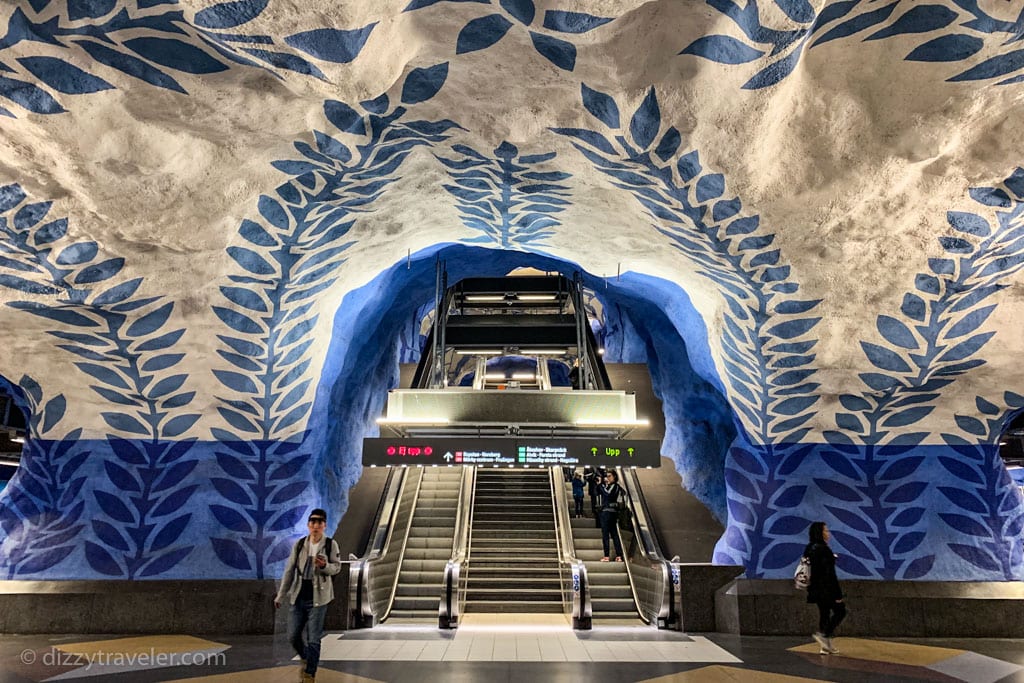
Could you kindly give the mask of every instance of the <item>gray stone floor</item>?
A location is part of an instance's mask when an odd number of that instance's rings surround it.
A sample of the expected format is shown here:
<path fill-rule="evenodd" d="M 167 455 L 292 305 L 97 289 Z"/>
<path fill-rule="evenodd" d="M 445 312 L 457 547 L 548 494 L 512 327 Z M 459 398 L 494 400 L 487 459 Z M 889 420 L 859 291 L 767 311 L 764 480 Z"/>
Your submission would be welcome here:
<path fill-rule="evenodd" d="M 557 617 L 487 618 L 483 615 L 454 631 L 440 631 L 429 624 L 386 624 L 371 630 L 331 633 L 324 637 L 319 683 L 406 682 L 513 682 L 584 681 L 588 683 L 679 682 L 706 681 L 710 683 L 824 681 L 900 683 L 904 681 L 967 681 L 971 683 L 1024 682 L 1024 640 L 964 639 L 960 640 L 837 638 L 840 654 L 825 656 L 807 638 L 759 637 L 664 632 L 632 623 L 597 623 L 592 631 L 574 632 Z M 144 636 L 7 635 L 0 640 L 0 683 L 59 680 L 104 681 L 193 681 L 207 683 L 255 683 L 298 680 L 298 666 L 293 662 L 283 633 L 272 636 L 193 637 L 188 635 Z"/>

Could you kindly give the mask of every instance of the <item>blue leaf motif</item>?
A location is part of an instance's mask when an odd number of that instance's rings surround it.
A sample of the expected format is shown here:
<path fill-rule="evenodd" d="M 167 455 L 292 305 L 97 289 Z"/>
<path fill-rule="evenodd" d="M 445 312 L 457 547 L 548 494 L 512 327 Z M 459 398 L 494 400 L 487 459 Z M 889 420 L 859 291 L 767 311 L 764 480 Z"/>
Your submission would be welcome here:
<path fill-rule="evenodd" d="M 98 246 L 94 241 L 73 244 L 62 250 L 57 257 L 56 262 L 59 265 L 69 266 L 80 265 L 94 259 L 98 253 Z"/>
<path fill-rule="evenodd" d="M 883 370 L 887 370 L 895 372 L 908 372 L 912 369 L 901 356 L 894 352 L 881 346 L 862 341 L 861 346 L 869 361 L 876 367 Z"/>
<path fill-rule="evenodd" d="M 584 13 L 555 10 L 548 10 L 545 15 L 543 24 L 544 28 L 564 33 L 580 34 L 588 32 L 614 20 L 611 18 L 599 17 Z"/>
<path fill-rule="evenodd" d="M 430 67 L 413 69 L 406 79 L 402 89 L 401 100 L 404 104 L 411 105 L 431 99 L 441 88 L 447 79 L 449 66 L 448 61 Z"/>
<path fill-rule="evenodd" d="M 503 8 L 524 25 L 530 25 L 534 18 L 536 9 L 532 0 L 500 0 L 500 4 Z"/>
<path fill-rule="evenodd" d="M 630 122 L 630 133 L 641 150 L 646 150 L 662 126 L 662 114 L 658 108 L 657 97 L 654 93 L 654 88 L 650 88 Z"/>
<path fill-rule="evenodd" d="M 832 534 L 841 546 L 857 557 L 864 560 L 870 561 L 874 560 L 875 556 L 870 547 L 857 537 L 839 530 L 833 530 Z"/>
<path fill-rule="evenodd" d="M 750 480 L 738 471 L 727 467 L 725 473 L 725 479 L 731 490 L 748 499 L 758 501 L 760 497 L 758 490 Z"/>
<path fill-rule="evenodd" d="M 949 548 L 960 557 L 978 568 L 988 571 L 1000 571 L 1000 566 L 990 552 L 982 548 L 960 544 L 948 544 Z"/>
<path fill-rule="evenodd" d="M 987 508 L 981 499 L 974 494 L 966 490 L 950 487 L 941 486 L 937 488 L 948 500 L 962 509 L 981 515 L 989 513 Z"/>
<path fill-rule="evenodd" d="M 959 82 L 992 78 L 998 77 L 1018 70 L 1024 67 L 1024 50 L 1017 50 L 991 58 L 960 74 L 949 79 L 952 82 Z"/>
<path fill-rule="evenodd" d="M 89 18 L 100 18 L 112 11 L 116 5 L 116 0 L 68 0 L 67 5 L 69 19 L 73 21 Z M 37 13 L 41 9 L 36 9 Z"/>
<path fill-rule="evenodd" d="M 92 75 L 61 59 L 51 57 L 39 56 L 19 58 L 18 61 L 29 71 L 47 85 L 60 92 L 68 94 L 86 94 L 110 89 L 114 87 L 104 80 Z"/>
<path fill-rule="evenodd" d="M 924 460 L 923 456 L 911 456 L 890 462 L 878 475 L 879 481 L 897 481 L 911 476 L 919 467 Z"/>
<path fill-rule="evenodd" d="M 762 565 L 764 569 L 777 569 L 794 566 L 802 554 L 805 545 L 793 543 L 779 543 L 774 545 L 765 555 L 762 561 Z M 806 522 L 802 525 L 806 528 Z"/>
<path fill-rule="evenodd" d="M 740 466 L 743 470 L 756 476 L 760 476 L 765 475 L 766 471 L 762 463 L 751 453 L 741 448 L 734 448 L 730 450 L 730 456 L 735 463 Z"/>
<path fill-rule="evenodd" d="M 904 427 L 916 423 L 928 415 L 934 410 L 934 406 L 921 406 L 892 414 L 883 421 L 882 426 L 887 427 Z"/>
<path fill-rule="evenodd" d="M 104 491 L 96 490 L 94 495 L 99 506 L 105 514 L 116 521 L 124 523 L 133 523 L 135 519 L 133 514 L 125 505 L 120 498 Z"/>
<path fill-rule="evenodd" d="M 803 485 L 796 485 L 783 489 L 776 497 L 773 503 L 774 506 L 780 509 L 787 509 L 796 507 L 801 503 L 806 493 L 807 487 Z"/>
<path fill-rule="evenodd" d="M 93 520 L 92 523 L 93 530 L 97 537 L 107 546 L 126 552 L 130 550 L 129 544 L 120 531 L 114 526 L 100 520 Z"/>
<path fill-rule="evenodd" d="M 216 490 L 225 498 L 232 502 L 242 506 L 250 506 L 253 502 L 249 494 L 238 483 L 233 480 L 215 477 L 210 480 Z"/>
<path fill-rule="evenodd" d="M 128 75 L 144 81 L 155 86 L 185 94 L 185 90 L 176 80 L 142 60 L 88 40 L 76 40 L 76 44 L 83 48 L 91 57 L 100 63 L 118 70 Z"/>
<path fill-rule="evenodd" d="M 992 532 L 973 518 L 958 514 L 948 513 L 939 513 L 939 517 L 952 528 L 964 534 L 983 538 L 987 537 L 991 538 Z"/>
<path fill-rule="evenodd" d="M 947 26 L 955 20 L 958 15 L 948 8 L 941 5 L 920 5 L 910 9 L 889 26 L 869 36 L 865 40 L 878 40 L 902 34 L 923 33 L 930 32 Z"/>
<path fill-rule="evenodd" d="M 229 530 L 238 533 L 253 533 L 253 528 L 251 522 L 233 508 L 220 505 L 210 505 L 209 507 L 214 516 L 220 524 Z"/>
<path fill-rule="evenodd" d="M 924 322 L 927 307 L 923 299 L 915 294 L 907 293 L 904 297 L 901 307 L 901 312 L 909 318 L 919 322 Z"/>
<path fill-rule="evenodd" d="M 376 21 L 359 29 L 347 30 L 328 28 L 316 29 L 288 36 L 283 40 L 286 44 L 321 60 L 344 64 L 352 62 L 360 53 L 376 25 Z"/>
<path fill-rule="evenodd" d="M 870 535 L 875 533 L 876 529 L 872 523 L 856 512 L 843 508 L 825 505 L 824 507 L 837 519 L 846 526 L 861 533 Z"/>
<path fill-rule="evenodd" d="M 146 336 L 156 331 L 166 323 L 173 310 L 174 302 L 169 302 L 140 318 L 131 325 L 125 333 L 131 337 L 141 337 Z"/>
<path fill-rule="evenodd" d="M 953 339 L 971 333 L 983 324 L 996 307 L 995 305 L 990 305 L 973 311 L 951 327 L 945 335 L 947 339 Z"/>
<path fill-rule="evenodd" d="M 788 321 L 775 326 L 767 330 L 766 334 L 784 339 L 792 339 L 801 336 L 811 330 L 820 320 L 820 318 L 806 318 L 802 319 Z"/>
<path fill-rule="evenodd" d="M 896 1 L 877 10 L 859 15 L 834 27 L 811 43 L 812 48 L 833 40 L 846 37 L 886 20 L 900 2 Z"/>
<path fill-rule="evenodd" d="M 908 61 L 927 62 L 952 62 L 965 60 L 980 51 L 984 46 L 984 40 L 978 37 L 964 34 L 950 34 L 941 36 L 926 42 L 914 49 L 904 58 Z"/>
<path fill-rule="evenodd" d="M 914 526 L 920 521 L 924 514 L 926 509 L 922 507 L 911 507 L 904 508 L 891 520 L 890 524 L 894 527 L 902 528 Z"/>
<path fill-rule="evenodd" d="M 721 64 L 740 64 L 750 62 L 762 57 L 765 53 L 750 47 L 741 41 L 726 35 L 710 35 L 699 38 L 684 49 L 679 54 L 689 54 L 699 56 Z"/>
<path fill-rule="evenodd" d="M 250 571 L 252 567 L 245 550 L 239 543 L 231 539 L 212 538 L 211 541 L 214 551 L 218 558 L 226 565 L 235 569 L 246 571 Z"/>
<path fill-rule="evenodd" d="M 259 254 L 257 252 L 241 247 L 232 246 L 228 247 L 227 251 L 238 264 L 249 272 L 255 275 L 270 275 L 276 273 L 276 269 Z"/>
<path fill-rule="evenodd" d="M 132 416 L 124 414 L 109 412 L 103 412 L 101 415 L 106 423 L 112 428 L 116 430 L 133 434 L 144 435 L 150 434 L 148 428 Z"/>
<path fill-rule="evenodd" d="M 248 22 L 257 17 L 266 7 L 270 0 L 235 0 L 230 2 L 223 2 L 204 9 L 196 13 L 194 20 L 197 26 L 210 29 L 227 29 L 236 27 Z"/>
<path fill-rule="evenodd" d="M 699 179 L 696 186 L 696 197 L 699 202 L 705 202 L 715 198 L 721 196 L 725 189 L 725 179 L 723 174 L 709 174 Z M 746 238 L 749 239 L 760 239 L 758 238 Z"/>
<path fill-rule="evenodd" d="M 165 553 L 149 561 L 140 573 L 140 577 L 154 576 L 172 569 L 176 565 L 192 551 L 193 546 L 189 546 Z"/>
<path fill-rule="evenodd" d="M 136 477 L 126 469 L 117 464 L 112 461 L 104 461 L 104 469 L 108 478 L 119 490 L 126 492 L 141 492 L 142 489 Z"/>
<path fill-rule="evenodd" d="M 556 38 L 531 31 L 530 36 L 536 50 L 553 64 L 566 71 L 573 71 L 577 54 L 576 48 L 572 43 Z"/>
<path fill-rule="evenodd" d="M 776 519 L 771 525 L 768 531 L 770 534 L 782 536 L 796 535 L 805 533 L 808 527 L 808 521 L 802 517 L 790 516 L 783 516 Z"/>
<path fill-rule="evenodd" d="M 822 460 L 831 468 L 841 475 L 855 481 L 860 480 L 860 475 L 845 455 L 835 451 L 826 451 L 821 456 Z"/>
<path fill-rule="evenodd" d="M 150 548 L 152 552 L 163 550 L 178 540 L 191 519 L 191 513 L 186 513 L 165 524 L 153 539 Z"/>
<path fill-rule="evenodd" d="M 47 92 L 29 83 L 22 81 L 5 77 L 0 77 L 0 95 L 13 101 L 31 112 L 39 114 L 56 114 L 66 111 Z"/>
<path fill-rule="evenodd" d="M 303 58 L 293 54 L 265 50 L 253 48 L 243 48 L 244 52 L 277 67 L 308 75 L 325 80 L 326 78 L 322 71 L 312 63 Z"/>
<path fill-rule="evenodd" d="M 332 100 L 327 100 L 324 105 L 324 112 L 327 119 L 341 131 L 362 135 L 366 133 L 366 125 L 362 115 L 343 102 Z M 262 206 L 263 197 L 261 200 L 261 212 L 272 224 L 281 229 L 287 229 L 288 223 L 287 216 L 281 211 L 280 206 L 276 205 L 277 210 L 274 220 L 264 212 Z"/>
<path fill-rule="evenodd" d="M 123 45 L 146 59 L 166 67 L 192 74 L 206 74 L 226 71 L 228 67 L 199 48 L 177 39 L 150 37 L 140 37 L 125 40 Z"/>
<path fill-rule="evenodd" d="M 863 499 L 862 495 L 853 489 L 846 485 L 835 481 L 815 478 L 813 481 L 823 492 L 830 496 L 839 500 L 850 502 L 861 502 Z"/>
<path fill-rule="evenodd" d="M 101 262 L 83 269 L 77 274 L 74 280 L 75 284 L 91 284 L 111 278 L 119 272 L 124 264 L 124 259 L 119 257 Z"/>
<path fill-rule="evenodd" d="M 892 504 L 897 504 L 908 503 L 916 501 L 928 487 L 928 482 L 910 482 L 894 489 L 887 494 L 884 498 L 885 502 Z"/>
<path fill-rule="evenodd" d="M 903 535 L 895 544 L 892 551 L 894 555 L 904 554 L 912 551 L 918 547 L 925 538 L 926 534 L 922 532 L 910 532 Z"/>
<path fill-rule="evenodd" d="M 957 231 L 981 237 L 986 237 L 991 234 L 991 228 L 989 224 L 983 217 L 967 212 L 949 211 L 947 214 L 947 220 L 950 226 Z"/>
<path fill-rule="evenodd" d="M 500 40 L 513 24 L 500 14 L 492 14 L 472 20 L 463 27 L 458 36 L 456 54 L 463 54 L 488 48 Z"/>
<path fill-rule="evenodd" d="M 108 576 L 123 576 L 124 572 L 122 568 L 104 548 L 90 541 L 85 541 L 85 555 L 89 564 L 95 571 Z"/>
<path fill-rule="evenodd" d="M 891 343 L 906 349 L 917 349 L 919 345 L 918 340 L 907 326 L 897 319 L 886 315 L 879 315 L 876 321 L 877 328 L 884 338 Z"/>
<path fill-rule="evenodd" d="M 585 108 L 603 123 L 610 128 L 617 129 L 620 125 L 618 108 L 614 99 L 606 94 L 590 88 L 584 83 L 581 87 L 582 101 Z"/>
<path fill-rule="evenodd" d="M 935 555 L 929 555 L 917 559 L 907 565 L 903 573 L 903 580 L 914 580 L 922 578 L 929 572 L 930 572 L 935 560 Z"/>
<path fill-rule="evenodd" d="M 937 360 L 938 363 L 963 360 L 976 353 L 994 336 L 995 332 L 988 332 L 973 336 L 945 351 Z"/>

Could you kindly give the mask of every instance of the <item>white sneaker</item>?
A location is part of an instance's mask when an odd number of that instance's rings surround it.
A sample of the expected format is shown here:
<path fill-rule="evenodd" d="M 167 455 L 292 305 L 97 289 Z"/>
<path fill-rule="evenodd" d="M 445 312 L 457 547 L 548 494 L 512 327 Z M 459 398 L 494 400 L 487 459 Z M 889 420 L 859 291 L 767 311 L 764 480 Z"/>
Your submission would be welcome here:
<path fill-rule="evenodd" d="M 836 654 L 840 651 L 835 646 L 831 637 L 826 637 L 827 644 L 827 648 L 830 654 Z"/>
<path fill-rule="evenodd" d="M 829 644 L 827 638 L 820 632 L 816 632 L 812 634 L 812 638 L 818 643 L 822 650 L 829 650 Z"/>

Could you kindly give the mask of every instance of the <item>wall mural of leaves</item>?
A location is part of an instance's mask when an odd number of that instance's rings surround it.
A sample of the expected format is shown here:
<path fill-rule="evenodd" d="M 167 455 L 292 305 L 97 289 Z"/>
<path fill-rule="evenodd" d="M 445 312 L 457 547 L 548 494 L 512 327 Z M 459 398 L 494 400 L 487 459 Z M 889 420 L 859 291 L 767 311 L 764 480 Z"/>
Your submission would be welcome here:
<path fill-rule="evenodd" d="M 450 2 L 464 2 L 489 5 L 488 13 L 470 20 L 460 29 L 456 42 L 456 56 L 487 49 L 497 44 L 511 31 L 525 30 L 535 50 L 555 67 L 568 72 L 574 71 L 577 58 L 577 46 L 568 38 L 590 32 L 612 22 L 614 18 L 596 16 L 580 12 L 550 9 L 538 12 L 533 0 L 442 0 L 413 0 L 403 11 L 408 12 Z"/>
<path fill-rule="evenodd" d="M 105 481 L 92 483 L 90 490 L 98 509 L 90 524 L 98 542 L 86 541 L 85 554 L 91 568 L 104 575 L 130 578 L 156 576 L 170 569 L 190 553 L 193 546 L 176 543 L 191 519 L 191 513 L 179 513 L 199 485 L 183 483 L 198 461 L 187 457 L 194 439 L 173 440 L 187 433 L 201 415 L 186 411 L 196 392 L 183 390 L 189 374 L 174 371 L 185 355 L 167 351 L 183 336 L 184 328 L 167 330 L 175 304 L 160 297 L 137 296 L 143 278 L 136 278 L 111 286 L 104 282 L 118 276 L 124 265 L 124 258 L 103 258 L 96 242 L 68 240 L 68 219 L 47 220 L 51 202 L 30 203 L 19 185 L 0 187 L 0 285 L 24 293 L 54 296 L 53 302 L 36 300 L 8 301 L 6 305 L 60 325 L 47 333 L 61 341 L 57 347 L 79 358 L 73 364 L 94 383 L 89 387 L 112 407 L 100 415 L 112 431 L 107 440 L 116 458 L 104 462 Z"/>
<path fill-rule="evenodd" d="M 446 167 L 453 183 L 443 186 L 455 198 L 464 226 L 481 233 L 478 237 L 462 240 L 468 243 L 494 244 L 503 248 L 535 247 L 553 234 L 552 229 L 561 224 L 556 215 L 568 206 L 569 186 L 559 183 L 571 178 L 571 174 L 556 170 L 542 170 L 544 163 L 555 159 L 556 153 L 550 153 L 521 156 L 517 147 L 506 141 L 493 150 L 494 158 L 490 158 L 465 145 L 453 145 L 451 150 L 459 156 L 452 158 L 436 155 L 437 159 Z"/>
<path fill-rule="evenodd" d="M 766 26 L 758 1 L 707 0 L 707 4 L 731 22 L 743 38 L 722 34 L 705 35 L 688 44 L 679 54 L 694 56 L 720 64 L 735 65 L 757 62 L 758 69 L 742 87 L 753 90 L 774 86 L 792 74 L 806 51 L 837 40 L 857 40 L 863 50 L 870 49 L 874 42 L 897 37 L 919 41 L 902 59 L 913 62 L 949 63 L 947 82 L 989 81 L 1001 86 L 1024 82 L 1024 50 L 1016 46 L 1022 22 L 1001 20 L 988 13 L 974 0 L 953 0 L 925 3 L 902 0 L 886 3 L 873 3 L 862 0 L 832 0 L 817 11 L 807 0 L 771 0 L 790 22 L 790 28 L 782 29 Z M 954 64 L 970 59 L 987 45 L 998 53 L 968 68 Z"/>
<path fill-rule="evenodd" d="M 224 447 L 217 451 L 217 463 L 222 474 L 211 481 L 223 500 L 209 508 L 228 535 L 212 538 L 214 552 L 225 565 L 263 578 L 289 555 L 291 534 L 309 508 L 304 501 L 314 499 L 312 454 L 303 444 L 315 386 L 309 370 L 317 320 L 316 297 L 332 286 L 353 242 L 347 234 L 397 179 L 402 164 L 415 149 L 439 144 L 457 124 L 451 121 L 409 120 L 408 107 L 434 97 L 447 77 L 448 63 L 412 70 L 402 83 L 401 102 L 393 104 L 386 94 L 354 106 L 338 101 L 326 101 L 323 112 L 337 132 L 314 131 L 315 147 L 303 142 L 294 143 L 302 159 L 276 161 L 273 166 L 293 178 L 277 188 L 276 196 L 262 196 L 258 202 L 259 220 L 244 220 L 239 230 L 241 245 L 228 247 L 228 253 L 239 269 L 220 290 L 226 301 L 212 310 L 228 329 L 217 338 L 224 344 L 217 352 L 231 367 L 212 371 L 227 392 L 219 397 L 218 411 L 230 428 L 213 428 L 212 434 Z M 339 133 L 357 136 L 360 142 L 351 147 L 334 136 Z"/>
<path fill-rule="evenodd" d="M 812 381 L 815 339 L 810 335 L 820 318 L 811 314 L 820 302 L 795 296 L 800 290 L 774 241 L 774 236 L 761 228 L 759 216 L 743 211 L 741 199 L 727 195 L 725 176 L 703 168 L 698 150 L 686 150 L 677 128 L 663 124 L 655 90 L 651 89 L 626 122 L 614 98 L 582 84 L 582 104 L 605 129 L 554 129 L 572 140 L 575 147 L 618 188 L 629 192 L 646 210 L 659 231 L 696 266 L 697 272 L 717 285 L 728 308 L 722 340 L 723 367 L 732 405 L 749 431 L 750 439 L 739 437 L 730 450 L 726 472 L 736 522 L 727 530 L 726 541 L 742 558 L 756 553 L 764 536 L 763 521 L 752 508 L 773 498 L 788 481 L 781 468 L 805 455 L 809 447 L 799 443 L 809 430 L 804 424 L 814 415 L 819 384 Z M 721 556 L 719 561 L 734 562 L 736 558 Z"/>
<path fill-rule="evenodd" d="M 10 395 L 22 394 L 27 401 L 31 417 L 27 426 L 29 435 L 22 458 L 22 464 L 10 486 L 10 494 L 0 504 L 0 525 L 5 535 L 0 541 L 0 566 L 8 580 L 37 575 L 69 561 L 76 548 L 76 540 L 85 526 L 83 514 L 85 503 L 79 496 L 87 477 L 81 474 L 81 465 L 89 454 L 79 443 L 82 429 L 73 429 L 59 439 L 43 440 L 42 435 L 55 431 L 66 413 L 66 401 L 62 393 L 45 401 L 41 387 L 30 377 L 23 375 L 16 388 L 0 377 L 0 388 Z"/>
<path fill-rule="evenodd" d="M 156 87 L 188 94 L 179 79 L 184 75 L 202 76 L 222 72 L 236 66 L 262 69 L 282 79 L 282 72 L 293 72 L 321 79 L 326 78 L 315 61 L 346 64 L 356 60 L 377 24 L 350 29 L 318 28 L 277 39 L 273 36 L 236 30 L 260 16 L 270 0 L 237 0 L 215 4 L 197 12 L 191 24 L 175 0 L 156 3 L 143 0 L 112 0 L 103 2 L 67 2 L 67 13 L 61 12 L 61 3 L 37 2 L 13 10 L 0 46 L 0 96 L 35 114 L 63 114 L 62 95 L 88 95 L 116 87 L 98 75 L 106 67 Z M 65 56 L 31 56 L 4 60 L 6 52 L 26 41 L 36 41 L 66 52 Z M 0 115 L 15 116 L 13 112 L 0 106 Z M 93 73 L 75 64 L 88 64 Z"/>

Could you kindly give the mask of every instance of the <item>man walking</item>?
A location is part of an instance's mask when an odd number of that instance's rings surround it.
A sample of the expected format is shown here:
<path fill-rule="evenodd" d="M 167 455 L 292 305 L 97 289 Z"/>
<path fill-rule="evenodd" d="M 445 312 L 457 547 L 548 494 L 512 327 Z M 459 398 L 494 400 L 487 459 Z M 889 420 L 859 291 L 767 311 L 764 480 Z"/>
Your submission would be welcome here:
<path fill-rule="evenodd" d="M 336 542 L 324 535 L 326 524 L 326 511 L 318 508 L 310 513 L 308 520 L 309 535 L 297 541 L 294 546 L 284 569 L 279 589 L 274 601 L 275 608 L 279 608 L 286 598 L 291 607 L 289 622 L 289 635 L 292 646 L 302 661 L 301 670 L 301 682 L 313 683 L 319 662 L 324 620 L 327 606 L 334 598 L 332 577 L 340 572 L 341 567 L 340 552 Z"/>

